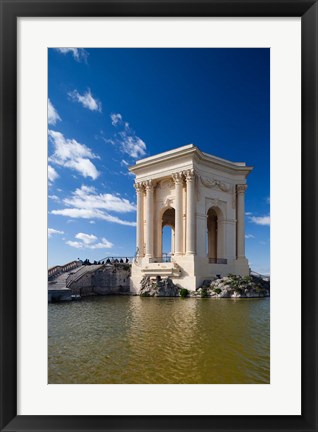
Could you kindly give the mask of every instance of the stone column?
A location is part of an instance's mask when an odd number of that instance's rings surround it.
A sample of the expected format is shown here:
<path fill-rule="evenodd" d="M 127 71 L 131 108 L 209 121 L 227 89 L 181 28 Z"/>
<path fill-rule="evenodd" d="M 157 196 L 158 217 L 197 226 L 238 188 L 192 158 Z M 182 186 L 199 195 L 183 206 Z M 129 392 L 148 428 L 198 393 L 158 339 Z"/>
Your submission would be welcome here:
<path fill-rule="evenodd" d="M 182 204 L 182 200 L 183 178 L 182 173 L 174 173 L 172 176 L 175 183 L 176 192 L 175 209 L 175 244 L 174 255 L 182 255 L 182 242 L 183 238 L 182 234 L 183 232 L 182 228 L 183 224 L 182 215 L 183 215 Z"/>
<path fill-rule="evenodd" d="M 198 213 L 196 216 L 197 218 L 197 232 L 196 237 L 197 235 L 196 244 L 196 254 L 200 257 L 204 257 L 204 258 L 208 257 L 207 242 L 207 215 Z"/>
<path fill-rule="evenodd" d="M 224 250 L 225 252 L 223 258 L 230 260 L 235 260 L 236 258 L 236 241 L 237 243 L 236 236 L 236 220 L 232 219 L 227 219 L 229 220 L 223 220 L 225 238 L 224 239 Z"/>
<path fill-rule="evenodd" d="M 135 183 L 134 186 L 136 190 L 137 202 L 137 211 L 136 232 L 136 244 L 138 252 L 138 254 L 141 258 L 144 254 L 144 227 L 143 206 L 143 202 L 144 192 L 142 183 Z"/>
<path fill-rule="evenodd" d="M 153 185 L 152 180 L 146 180 L 148 181 L 144 182 L 146 190 L 146 257 L 148 258 L 152 258 L 153 256 L 153 238 L 154 240 L 153 231 Z"/>
<path fill-rule="evenodd" d="M 245 258 L 245 192 L 247 188 L 247 185 L 241 184 L 236 186 L 237 196 L 237 258 Z"/>
<path fill-rule="evenodd" d="M 196 208 L 195 193 L 195 179 L 194 170 L 192 169 L 186 171 L 187 196 L 187 208 L 186 239 L 186 255 L 195 254 L 195 236 L 196 226 L 195 215 L 196 211 L 195 206 Z"/>

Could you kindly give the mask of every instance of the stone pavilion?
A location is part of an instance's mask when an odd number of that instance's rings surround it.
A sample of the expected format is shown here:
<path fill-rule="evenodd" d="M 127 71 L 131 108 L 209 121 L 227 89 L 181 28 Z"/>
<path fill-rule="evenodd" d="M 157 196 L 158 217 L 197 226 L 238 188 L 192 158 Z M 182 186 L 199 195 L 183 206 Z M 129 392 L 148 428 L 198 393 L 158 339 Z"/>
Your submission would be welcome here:
<path fill-rule="evenodd" d="M 244 207 L 247 177 L 253 168 L 248 166 L 243 162 L 233 162 L 202 152 L 193 143 L 179 148 L 139 160 L 128 169 L 136 176 L 135 183 L 137 198 L 137 241 L 136 256 L 132 265 L 131 284 L 131 292 L 139 293 L 140 282 L 145 274 L 154 279 L 158 276 L 171 278 L 174 283 L 193 291 L 205 281 L 217 275 L 224 276 L 230 273 L 243 276 L 249 274 L 249 267 L 245 252 L 245 226 L 244 222 L 245 212 Z M 166 225 L 171 227 L 171 254 L 163 257 L 162 242 L 162 231 Z"/>

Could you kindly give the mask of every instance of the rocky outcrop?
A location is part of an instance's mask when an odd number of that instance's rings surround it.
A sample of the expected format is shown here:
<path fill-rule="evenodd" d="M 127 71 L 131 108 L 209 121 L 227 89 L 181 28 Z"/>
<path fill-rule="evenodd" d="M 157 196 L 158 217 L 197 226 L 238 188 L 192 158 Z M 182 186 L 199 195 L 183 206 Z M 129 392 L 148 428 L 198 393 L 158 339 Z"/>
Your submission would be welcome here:
<path fill-rule="evenodd" d="M 199 288 L 195 291 L 190 291 L 184 290 L 180 287 L 174 284 L 170 278 L 161 279 L 159 275 L 155 281 L 148 276 L 144 276 L 141 282 L 140 296 L 147 297 L 173 297 L 186 296 L 198 298 L 250 298 L 269 297 L 270 293 L 270 283 L 254 276 L 248 276 L 242 277 L 240 276 L 231 275 L 221 278 L 216 278 L 211 281 L 205 281 L 202 287 Z"/>
<path fill-rule="evenodd" d="M 160 275 L 155 281 L 151 280 L 149 276 L 144 276 L 141 282 L 140 296 L 145 297 L 175 297 L 179 296 L 180 288 L 174 284 L 170 278 L 161 279 Z"/>
<path fill-rule="evenodd" d="M 226 298 L 249 298 L 270 297 L 270 282 L 254 276 L 244 276 L 244 277 L 233 275 L 229 275 L 229 276 L 217 279 L 205 284 L 194 292 L 190 292 L 190 296 L 195 297 L 203 297 Z"/>

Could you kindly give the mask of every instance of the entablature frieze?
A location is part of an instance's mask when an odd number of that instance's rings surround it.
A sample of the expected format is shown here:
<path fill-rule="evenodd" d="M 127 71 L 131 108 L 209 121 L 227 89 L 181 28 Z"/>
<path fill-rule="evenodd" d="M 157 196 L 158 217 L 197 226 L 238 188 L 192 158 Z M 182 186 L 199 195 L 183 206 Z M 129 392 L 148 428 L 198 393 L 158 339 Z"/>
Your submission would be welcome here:
<path fill-rule="evenodd" d="M 212 177 L 207 177 L 200 175 L 200 180 L 203 186 L 204 186 L 208 188 L 217 189 L 223 192 L 230 192 L 233 187 L 231 184 L 227 183 Z"/>
<path fill-rule="evenodd" d="M 196 174 L 194 169 L 185 169 L 187 170 L 182 170 L 174 172 L 168 175 L 163 178 L 157 178 L 149 179 L 145 180 L 135 181 L 134 186 L 137 192 L 151 187 L 157 190 L 161 190 L 174 189 L 176 184 L 180 184 L 184 185 L 184 183 L 190 181 L 195 180 Z"/>

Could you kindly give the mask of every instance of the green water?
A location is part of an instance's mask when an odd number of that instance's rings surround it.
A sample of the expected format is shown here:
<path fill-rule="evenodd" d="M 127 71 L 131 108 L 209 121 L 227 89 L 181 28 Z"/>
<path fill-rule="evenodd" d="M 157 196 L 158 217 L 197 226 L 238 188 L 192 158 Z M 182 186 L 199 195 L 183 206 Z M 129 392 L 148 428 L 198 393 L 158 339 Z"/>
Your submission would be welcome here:
<path fill-rule="evenodd" d="M 166 383 L 176 384 L 187 383 L 270 383 L 270 319 L 269 315 L 270 303 L 269 299 L 202 299 L 115 297 L 88 298 L 78 302 L 70 302 L 48 305 L 48 346 L 49 362 L 48 379 L 49 383 L 149 383 L 153 384 Z"/>

